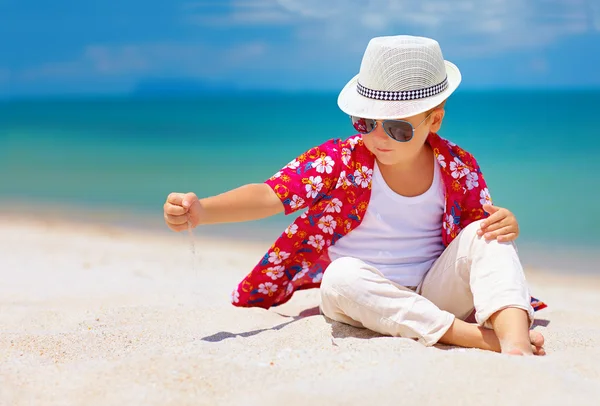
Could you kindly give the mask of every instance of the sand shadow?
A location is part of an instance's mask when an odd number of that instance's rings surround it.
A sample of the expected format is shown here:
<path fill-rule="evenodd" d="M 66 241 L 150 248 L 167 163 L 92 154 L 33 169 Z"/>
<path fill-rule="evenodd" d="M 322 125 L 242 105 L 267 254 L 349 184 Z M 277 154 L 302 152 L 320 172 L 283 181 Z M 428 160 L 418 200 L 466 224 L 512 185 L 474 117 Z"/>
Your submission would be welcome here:
<path fill-rule="evenodd" d="M 542 319 L 535 319 L 533 324 L 531 328 L 532 329 L 539 326 L 546 327 L 550 324 L 550 320 Z"/>
<path fill-rule="evenodd" d="M 222 341 L 226 339 L 238 337 L 250 337 L 261 333 L 267 331 L 279 330 L 301 319 L 308 317 L 319 315 L 319 310 L 318 305 L 317 307 L 306 309 L 301 312 L 296 316 L 291 316 L 292 320 L 289 321 L 270 328 L 267 328 L 240 333 L 220 332 L 212 335 L 201 338 L 202 341 L 211 342 L 218 342 Z M 276 313 L 286 317 L 291 317 L 278 313 Z"/>
<path fill-rule="evenodd" d="M 331 333 L 333 339 L 342 338 L 346 338 L 350 337 L 362 339 L 369 339 L 379 337 L 385 337 L 385 335 L 375 332 L 366 328 L 361 328 L 338 322 L 323 315 L 322 317 L 325 319 L 326 323 L 331 326 Z"/>

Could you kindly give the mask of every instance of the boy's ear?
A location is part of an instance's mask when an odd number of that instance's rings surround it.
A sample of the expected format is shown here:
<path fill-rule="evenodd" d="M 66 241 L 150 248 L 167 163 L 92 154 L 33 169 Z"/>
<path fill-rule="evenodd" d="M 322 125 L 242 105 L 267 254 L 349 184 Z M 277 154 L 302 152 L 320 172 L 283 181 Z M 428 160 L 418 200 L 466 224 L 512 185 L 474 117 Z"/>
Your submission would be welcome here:
<path fill-rule="evenodd" d="M 439 131 L 445 114 L 445 110 L 443 108 L 439 108 L 434 111 L 431 116 L 431 122 L 430 131 L 435 133 Z"/>

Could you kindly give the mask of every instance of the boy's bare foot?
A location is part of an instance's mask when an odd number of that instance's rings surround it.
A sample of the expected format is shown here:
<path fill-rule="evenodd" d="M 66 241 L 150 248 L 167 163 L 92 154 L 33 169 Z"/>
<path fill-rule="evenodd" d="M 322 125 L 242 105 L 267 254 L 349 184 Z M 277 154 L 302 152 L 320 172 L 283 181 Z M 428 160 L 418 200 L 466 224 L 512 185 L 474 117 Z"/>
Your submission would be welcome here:
<path fill-rule="evenodd" d="M 529 317 L 526 311 L 518 308 L 505 308 L 492 315 L 489 319 L 498 338 L 502 353 L 513 355 L 546 355 L 543 347 L 544 339 L 540 332 L 529 331 Z"/>
<path fill-rule="evenodd" d="M 530 337 L 531 354 L 541 356 L 546 355 L 546 353 L 543 347 L 544 342 L 544 338 L 542 334 L 538 332 L 534 331 L 530 331 L 529 334 Z M 516 348 L 512 348 L 502 352 L 509 355 L 516 355 L 521 356 L 526 355 L 524 352 Z M 530 353 L 527 352 L 528 356 Z"/>
<path fill-rule="evenodd" d="M 455 345 L 467 348 L 477 348 L 514 355 L 537 355 L 541 356 L 547 354 L 543 348 L 544 342 L 544 338 L 542 334 L 536 331 L 529 331 L 526 329 L 524 333 L 529 339 L 523 345 L 519 346 L 514 345 L 516 341 L 510 340 L 507 334 L 503 337 L 505 346 L 502 346 L 498 337 L 495 331 L 456 319 L 450 328 L 438 342 L 450 345 Z"/>

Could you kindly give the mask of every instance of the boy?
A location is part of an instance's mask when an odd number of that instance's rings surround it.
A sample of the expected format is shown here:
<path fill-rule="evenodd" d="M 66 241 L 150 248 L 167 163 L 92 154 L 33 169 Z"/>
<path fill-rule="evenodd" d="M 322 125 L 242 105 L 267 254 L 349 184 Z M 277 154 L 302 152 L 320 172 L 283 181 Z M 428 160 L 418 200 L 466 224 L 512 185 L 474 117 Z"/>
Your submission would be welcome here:
<path fill-rule="evenodd" d="M 472 155 L 438 136 L 444 116 L 444 103 L 461 82 L 461 74 L 456 66 L 444 60 L 438 43 L 432 39 L 408 36 L 374 37 L 367 46 L 358 75 L 345 86 L 338 98 L 339 108 L 350 116 L 358 135 L 345 140 L 331 140 L 311 149 L 292 161 L 263 184 L 250 184 L 219 195 L 200 200 L 193 194 L 170 193 L 165 206 L 165 220 L 171 229 L 179 231 L 202 224 L 256 220 L 282 212 L 289 214 L 303 208 L 309 209 L 293 222 L 232 294 L 232 304 L 267 308 L 287 302 L 295 290 L 321 287 L 321 312 L 333 320 L 391 335 L 412 338 L 428 346 L 438 343 L 484 349 L 517 355 L 544 354 L 542 334 L 528 331 L 533 322 L 534 305 L 539 309 L 546 306 L 530 296 L 513 240 L 519 235 L 515 217 L 507 210 L 493 206 L 480 169 Z M 474 313 L 476 324 L 465 322 Z"/>

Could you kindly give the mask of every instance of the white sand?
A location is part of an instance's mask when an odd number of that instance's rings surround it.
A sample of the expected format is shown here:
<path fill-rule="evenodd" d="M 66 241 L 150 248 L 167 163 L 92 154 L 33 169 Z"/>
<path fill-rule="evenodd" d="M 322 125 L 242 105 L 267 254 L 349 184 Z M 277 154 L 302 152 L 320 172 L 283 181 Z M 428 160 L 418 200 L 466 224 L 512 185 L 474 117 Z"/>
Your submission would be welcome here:
<path fill-rule="evenodd" d="M 535 327 L 546 335 L 548 357 L 511 357 L 477 350 L 426 348 L 411 340 L 387 337 L 327 321 L 317 313 L 318 290 L 298 292 L 290 302 L 272 310 L 236 308 L 229 304 L 230 291 L 265 252 L 266 246 L 197 241 L 200 271 L 194 271 L 187 234 L 145 232 L 51 221 L 25 220 L 22 215 L 0 220 L 0 405 L 270 405 L 433 404 L 437 405 L 596 404 L 600 398 L 600 285 L 596 279 L 528 271 L 534 294 L 548 302 L 551 307 L 536 314 L 543 326 Z"/>

